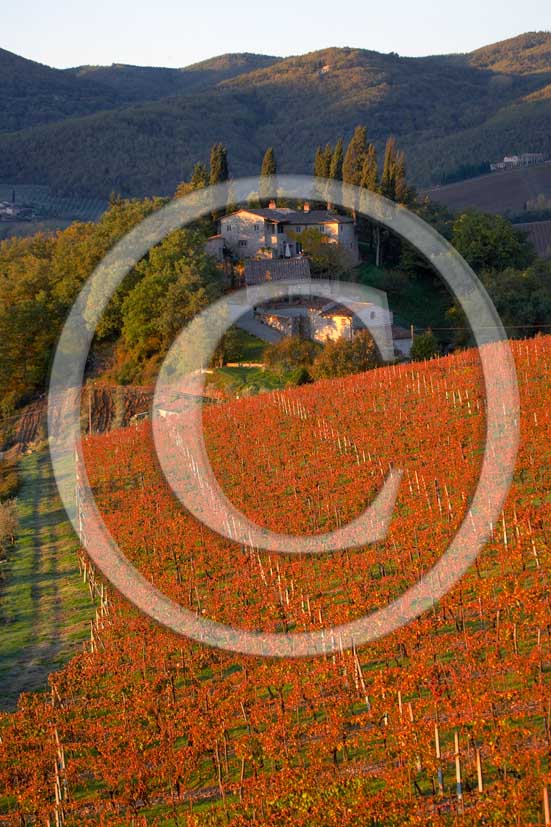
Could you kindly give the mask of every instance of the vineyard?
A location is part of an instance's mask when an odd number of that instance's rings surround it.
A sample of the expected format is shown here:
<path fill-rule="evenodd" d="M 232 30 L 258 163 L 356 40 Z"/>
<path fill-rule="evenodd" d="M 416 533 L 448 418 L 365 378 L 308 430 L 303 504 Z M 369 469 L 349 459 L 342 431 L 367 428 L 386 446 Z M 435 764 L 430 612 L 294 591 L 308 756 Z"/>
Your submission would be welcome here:
<path fill-rule="evenodd" d="M 512 343 L 521 397 L 521 442 L 513 486 L 492 536 L 465 578 L 414 622 L 366 647 L 341 648 L 330 628 L 378 609 L 405 591 L 441 557 L 462 522 L 477 481 L 484 448 L 485 418 L 484 390 L 477 351 L 468 351 L 426 363 L 392 366 L 362 374 L 206 407 L 203 413 L 205 439 L 212 467 L 228 499 L 257 523 L 278 532 L 321 533 L 347 524 L 371 502 L 393 466 L 403 473 L 387 539 L 364 548 L 313 556 L 270 554 L 221 538 L 183 511 L 158 470 L 149 423 L 84 438 L 84 462 L 103 518 L 125 554 L 158 588 L 197 614 L 244 629 L 291 633 L 326 629 L 327 653 L 317 658 L 280 660 L 235 655 L 180 638 L 141 615 L 102 580 L 82 551 L 81 574 L 97 604 L 85 649 L 49 679 L 49 692 L 22 695 L 17 712 L 0 716 L 0 825 L 210 827 L 221 825 L 356 827 L 483 825 L 551 825 L 551 609 L 549 591 L 551 572 L 551 336 Z"/>

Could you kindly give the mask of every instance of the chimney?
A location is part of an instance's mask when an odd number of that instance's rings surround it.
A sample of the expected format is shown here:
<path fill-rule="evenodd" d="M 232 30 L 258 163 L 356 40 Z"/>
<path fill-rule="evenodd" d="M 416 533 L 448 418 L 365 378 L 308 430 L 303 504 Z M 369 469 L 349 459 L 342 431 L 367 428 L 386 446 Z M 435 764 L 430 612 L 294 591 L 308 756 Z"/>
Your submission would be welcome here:
<path fill-rule="evenodd" d="M 276 209 L 276 201 L 274 200 L 270 200 L 269 203 L 269 209 Z"/>
<path fill-rule="evenodd" d="M 310 206 L 309 202 L 305 202 L 303 206 L 303 211 L 307 213 L 308 212 L 310 211 Z"/>

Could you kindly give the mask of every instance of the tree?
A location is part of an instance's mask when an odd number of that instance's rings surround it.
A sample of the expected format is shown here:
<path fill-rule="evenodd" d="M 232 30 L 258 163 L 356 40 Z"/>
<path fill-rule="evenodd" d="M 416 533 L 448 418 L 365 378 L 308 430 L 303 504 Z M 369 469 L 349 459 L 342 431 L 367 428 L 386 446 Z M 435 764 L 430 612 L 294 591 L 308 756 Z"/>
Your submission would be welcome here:
<path fill-rule="evenodd" d="M 117 199 L 96 224 L 77 222 L 54 236 L 37 235 L 23 239 L 16 238 L 0 243 L 0 385 L 2 389 L 0 410 L 7 414 L 18 404 L 44 388 L 53 349 L 66 314 L 82 285 L 109 249 L 134 226 L 165 203 L 167 199 L 146 199 L 142 201 L 121 201 Z M 112 298 L 98 326 L 98 337 L 116 336 L 120 329 L 120 300 L 136 275 L 132 272 Z"/>
<path fill-rule="evenodd" d="M 179 198 L 189 194 L 189 193 L 206 187 L 209 183 L 209 173 L 206 166 L 201 162 L 197 162 L 194 166 L 190 181 L 182 181 L 178 186 L 175 193 L 175 198 Z"/>
<path fill-rule="evenodd" d="M 392 136 L 388 138 L 386 145 L 382 177 L 381 178 L 381 191 L 384 196 L 390 199 L 394 199 L 396 194 L 396 182 L 397 160 L 396 139 Z"/>
<path fill-rule="evenodd" d="M 375 343 L 369 331 L 361 330 L 355 334 L 352 340 L 342 339 L 327 342 L 315 360 L 312 366 L 312 374 L 317 379 L 340 377 L 356 373 L 365 372 L 381 365 L 381 359 Z"/>
<path fill-rule="evenodd" d="M 362 165 L 360 181 L 360 186 L 372 192 L 377 192 L 379 187 L 378 174 L 377 152 L 375 146 L 369 143 Z"/>
<path fill-rule="evenodd" d="M 523 269 L 508 268 L 502 271 L 484 271 L 481 275 L 481 280 L 489 295 L 510 338 L 520 338 L 532 335 L 539 331 L 546 332 L 551 324 L 551 262 L 538 260 L 530 267 Z M 464 345 L 470 342 L 470 329 L 462 310 L 456 302 L 447 315 L 451 324 L 456 329 L 454 339 L 457 344 Z"/>
<path fill-rule="evenodd" d="M 302 250 L 310 259 L 312 271 L 316 277 L 330 279 L 339 279 L 353 267 L 353 261 L 345 249 L 315 228 L 309 228 L 304 230 L 299 234 L 291 232 L 289 234 L 292 239 L 300 242 Z"/>
<path fill-rule="evenodd" d="M 196 190 L 204 188 L 209 184 L 209 174 L 206 166 L 201 162 L 197 162 L 194 167 L 191 179 L 191 185 L 193 190 Z"/>
<path fill-rule="evenodd" d="M 414 338 L 410 354 L 413 361 L 423 361 L 428 360 L 440 354 L 440 348 L 437 340 L 431 329 L 415 337 Z"/>
<path fill-rule="evenodd" d="M 484 271 L 499 271 L 508 268 L 524 268 L 534 260 L 534 252 L 525 235 L 517 230 L 507 219 L 499 215 L 490 215 L 472 210 L 461 214 L 456 220 L 453 226 L 452 244 L 479 275 Z"/>
<path fill-rule="evenodd" d="M 342 175 L 344 183 L 360 186 L 361 181 L 361 177 L 364 158 L 367 151 L 366 126 L 357 126 L 348 145 L 344 156 L 342 170 Z"/>
<path fill-rule="evenodd" d="M 213 185 L 225 182 L 229 179 L 229 171 L 227 155 L 227 151 L 225 147 L 222 143 L 216 143 L 211 147 L 210 162 L 210 170 L 209 183 Z"/>
<path fill-rule="evenodd" d="M 16 500 L 7 500 L 0 503 L 0 551 L 4 551 L 8 545 L 14 542 L 17 532 L 18 524 Z"/>
<path fill-rule="evenodd" d="M 329 165 L 328 177 L 333 181 L 339 183 L 333 184 L 333 188 L 337 188 L 342 194 L 342 189 L 340 183 L 342 181 L 343 157 L 343 142 L 342 138 L 339 138 L 332 153 Z M 331 209 L 333 205 L 330 198 L 328 199 L 327 204 L 328 209 Z"/>
<path fill-rule="evenodd" d="M 214 264 L 203 252 L 203 237 L 189 230 L 178 230 L 166 237 L 136 268 L 140 276 L 139 281 L 124 299 L 122 309 L 122 332 L 125 345 L 138 365 L 148 359 L 165 353 L 176 335 L 194 316 L 220 294 L 221 287 L 219 274 Z"/>
<path fill-rule="evenodd" d="M 276 185 L 276 179 L 277 167 L 275 155 L 273 148 L 269 146 L 264 155 L 261 167 L 261 173 L 262 179 L 260 183 L 260 196 L 261 202 L 266 200 Z"/>
<path fill-rule="evenodd" d="M 277 168 L 274 150 L 270 146 L 266 151 L 264 155 L 261 167 L 261 176 L 274 176 L 277 172 Z"/>
<path fill-rule="evenodd" d="M 501 272 L 492 271 L 483 274 L 482 280 L 510 337 L 523 337 L 537 332 L 538 328 L 545 332 L 551 323 L 551 262 L 538 260 L 530 267 L 523 270 L 508 268 Z"/>
<path fill-rule="evenodd" d="M 339 138 L 333 151 L 329 171 L 329 177 L 334 180 L 342 180 L 343 170 L 343 159 L 344 155 L 343 146 L 343 139 Z"/>
<path fill-rule="evenodd" d="M 309 374 L 313 362 L 320 350 L 320 346 L 313 341 L 297 336 L 290 336 L 284 338 L 277 343 L 269 345 L 264 349 L 264 361 L 267 366 L 278 371 L 297 371 L 297 377 L 299 371 L 307 370 Z"/>
<path fill-rule="evenodd" d="M 327 143 L 323 152 L 324 160 L 325 177 L 330 178 L 331 166 L 332 161 L 333 157 L 333 148 L 331 144 Z"/>
<path fill-rule="evenodd" d="M 411 200 L 412 194 L 408 186 L 407 181 L 405 155 L 403 151 L 397 152 L 395 171 L 395 188 L 394 197 L 398 204 L 406 204 Z"/>
<path fill-rule="evenodd" d="M 328 170 L 326 164 L 326 158 L 325 153 L 321 146 L 318 146 L 316 150 L 314 161 L 314 177 L 324 178 L 328 177 Z"/>

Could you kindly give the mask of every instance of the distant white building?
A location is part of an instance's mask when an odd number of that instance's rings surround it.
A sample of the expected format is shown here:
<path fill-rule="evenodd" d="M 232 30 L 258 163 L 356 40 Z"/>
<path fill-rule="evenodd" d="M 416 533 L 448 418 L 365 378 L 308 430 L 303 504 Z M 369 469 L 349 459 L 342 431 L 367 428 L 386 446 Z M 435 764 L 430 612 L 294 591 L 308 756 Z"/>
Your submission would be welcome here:
<path fill-rule="evenodd" d="M 539 165 L 545 163 L 545 156 L 541 153 L 522 153 L 524 154 L 517 155 L 505 156 L 502 161 L 490 165 L 491 170 L 494 171 L 523 168 Z"/>
<path fill-rule="evenodd" d="M 211 250 L 215 257 L 220 257 L 225 249 L 241 260 L 259 257 L 278 258 L 293 258 L 301 252 L 300 234 L 309 229 L 315 229 L 327 237 L 328 241 L 339 245 L 349 256 L 352 264 L 359 262 L 358 244 L 353 220 L 348 216 L 344 216 L 330 210 L 311 210 L 307 203 L 301 211 L 277 206 L 272 201 L 270 207 L 263 209 L 244 208 L 220 219 L 220 233 L 210 238 L 207 243 L 207 250 Z"/>

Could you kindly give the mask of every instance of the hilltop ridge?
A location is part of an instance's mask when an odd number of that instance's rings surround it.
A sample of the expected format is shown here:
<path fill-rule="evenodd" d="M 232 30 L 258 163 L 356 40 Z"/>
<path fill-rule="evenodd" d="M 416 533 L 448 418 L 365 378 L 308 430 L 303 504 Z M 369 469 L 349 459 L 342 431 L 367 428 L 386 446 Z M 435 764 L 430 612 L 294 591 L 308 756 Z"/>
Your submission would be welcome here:
<path fill-rule="evenodd" d="M 407 155 L 411 179 L 422 186 L 438 183 L 459 168 L 477 169 L 509 152 L 535 151 L 551 156 L 551 34 L 530 33 L 462 55 L 415 58 L 356 48 L 329 48 L 285 59 L 251 54 L 227 54 L 181 69 L 120 66 L 52 70 L 19 58 L 16 70 L 23 86 L 27 72 L 36 79 L 28 94 L 31 101 L 42 84 L 66 84 L 66 106 L 14 115 L 11 109 L 19 110 L 17 85 L 12 81 L 0 93 L 5 102 L 3 128 L 13 133 L 0 135 L 0 182 L 41 184 L 88 195 L 106 197 L 114 190 L 126 196 L 172 193 L 179 181 L 190 174 L 193 162 L 206 159 L 210 145 L 220 140 L 228 146 L 232 175 L 255 174 L 266 146 L 274 146 L 281 172 L 310 172 L 316 145 L 349 137 L 357 123 L 366 123 L 370 139 L 381 149 L 388 135 L 394 134 Z M 20 127 L 14 133 L 14 117 Z"/>

